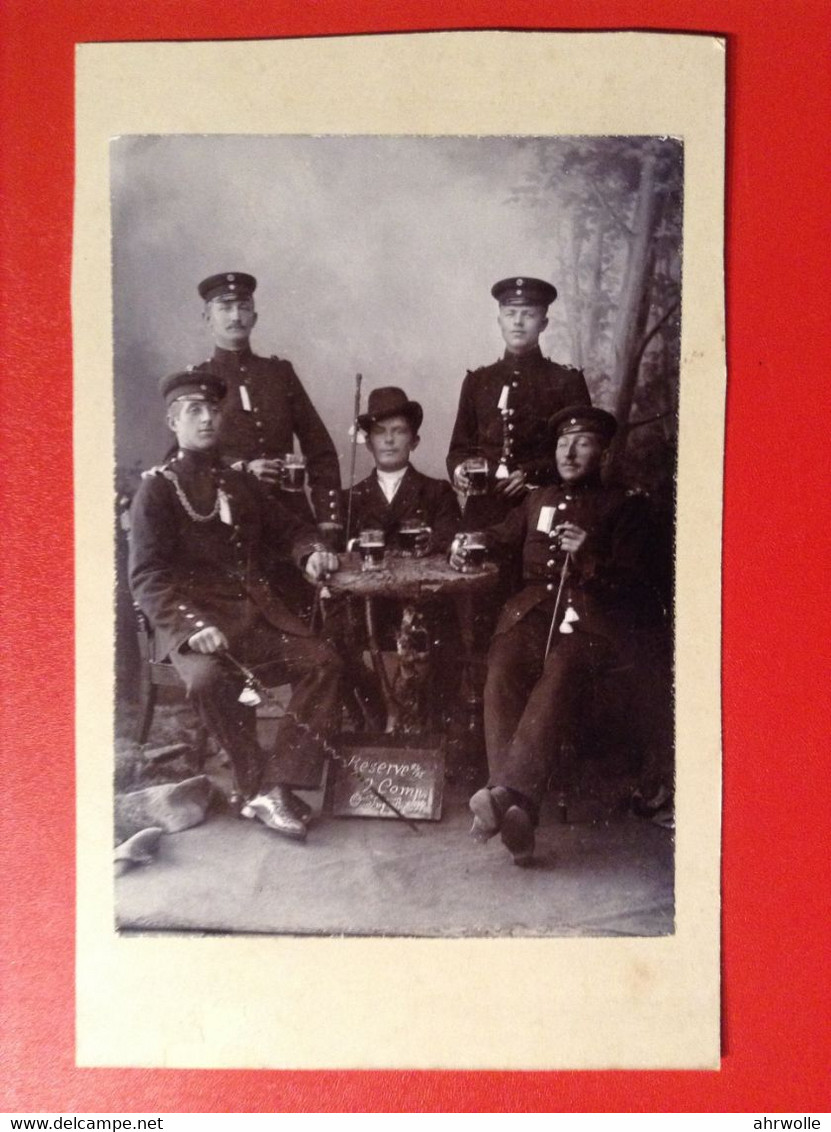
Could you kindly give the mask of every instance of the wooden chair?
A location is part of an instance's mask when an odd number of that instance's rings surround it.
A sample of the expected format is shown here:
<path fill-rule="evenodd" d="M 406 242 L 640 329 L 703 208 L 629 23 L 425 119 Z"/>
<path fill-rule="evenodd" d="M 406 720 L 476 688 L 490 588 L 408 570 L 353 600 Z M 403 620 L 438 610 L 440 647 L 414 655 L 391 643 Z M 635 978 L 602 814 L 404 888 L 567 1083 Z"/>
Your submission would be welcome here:
<path fill-rule="evenodd" d="M 143 746 L 147 741 L 152 725 L 160 687 L 175 687 L 184 693 L 184 684 L 170 660 L 158 660 L 155 653 L 155 638 L 149 620 L 134 602 L 137 626 L 138 646 L 141 666 L 139 692 L 139 715 L 135 733 L 135 741 Z M 199 723 L 196 731 L 195 756 L 195 768 L 201 772 L 207 755 L 208 738 L 206 729 Z"/>

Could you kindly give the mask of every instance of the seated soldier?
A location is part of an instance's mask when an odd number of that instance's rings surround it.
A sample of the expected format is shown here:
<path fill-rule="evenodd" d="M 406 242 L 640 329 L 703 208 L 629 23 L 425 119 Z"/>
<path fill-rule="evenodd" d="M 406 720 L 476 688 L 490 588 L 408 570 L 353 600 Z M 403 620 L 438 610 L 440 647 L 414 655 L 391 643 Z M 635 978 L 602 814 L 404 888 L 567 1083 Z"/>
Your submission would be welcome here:
<path fill-rule="evenodd" d="M 170 657 L 204 723 L 231 758 L 246 817 L 256 818 L 280 834 L 299 840 L 305 839 L 309 808 L 289 787 L 315 789 L 321 781 L 327 733 L 333 728 L 339 708 L 340 660 L 330 647 L 315 638 L 266 582 L 262 566 L 262 552 L 273 544 L 289 548 L 296 564 L 312 581 L 338 568 L 338 559 L 317 541 L 316 531 L 263 492 L 254 477 L 225 467 L 218 457 L 225 381 L 209 372 L 173 373 L 161 382 L 169 426 L 178 440 L 178 455 L 145 474 L 133 503 L 129 585 L 155 630 L 158 658 Z M 291 682 L 294 690 L 271 753 L 264 752 L 257 742 L 254 711 L 239 701 L 246 679 L 240 665 L 276 682 Z"/>
<path fill-rule="evenodd" d="M 584 694 L 600 676 L 623 663 L 636 647 L 634 635 L 654 608 L 647 570 L 650 528 L 645 497 L 641 493 L 601 484 L 601 469 L 617 425 L 613 416 L 602 410 L 576 404 L 554 415 L 549 423 L 560 484 L 535 490 L 501 523 L 486 530 L 488 548 L 522 553 L 524 588 L 508 601 L 500 616 L 489 652 L 484 708 L 489 784 L 471 797 L 472 837 L 484 841 L 499 833 L 518 866 L 532 861 L 540 805 L 564 738 L 573 730 Z"/>

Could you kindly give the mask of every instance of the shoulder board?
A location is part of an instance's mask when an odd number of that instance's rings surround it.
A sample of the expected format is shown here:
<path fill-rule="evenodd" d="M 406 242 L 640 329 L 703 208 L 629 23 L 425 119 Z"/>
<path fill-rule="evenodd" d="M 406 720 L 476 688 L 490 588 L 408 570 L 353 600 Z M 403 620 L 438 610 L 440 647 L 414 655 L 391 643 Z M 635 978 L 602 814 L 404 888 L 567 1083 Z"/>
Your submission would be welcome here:
<path fill-rule="evenodd" d="M 467 375 L 472 375 L 479 374 L 491 369 L 496 366 L 503 360 L 498 358 L 495 362 L 480 366 L 472 370 L 468 369 L 467 371 Z"/>
<path fill-rule="evenodd" d="M 166 464 L 154 466 L 141 472 L 141 477 L 143 479 L 156 476 L 163 476 L 170 465 Z"/>

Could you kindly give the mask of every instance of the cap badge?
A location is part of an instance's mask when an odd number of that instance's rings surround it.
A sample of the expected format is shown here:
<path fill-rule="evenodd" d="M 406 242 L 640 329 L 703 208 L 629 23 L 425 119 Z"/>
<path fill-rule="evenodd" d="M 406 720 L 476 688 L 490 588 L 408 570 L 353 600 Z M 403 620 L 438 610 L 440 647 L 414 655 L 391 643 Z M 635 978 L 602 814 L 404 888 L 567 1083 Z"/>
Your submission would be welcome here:
<path fill-rule="evenodd" d="M 516 282 L 516 286 L 521 288 L 524 284 L 524 280 L 521 278 L 517 278 Z"/>
<path fill-rule="evenodd" d="M 227 278 L 228 282 L 232 282 L 235 280 L 235 276 L 233 273 L 229 273 L 228 275 L 227 273 Z"/>

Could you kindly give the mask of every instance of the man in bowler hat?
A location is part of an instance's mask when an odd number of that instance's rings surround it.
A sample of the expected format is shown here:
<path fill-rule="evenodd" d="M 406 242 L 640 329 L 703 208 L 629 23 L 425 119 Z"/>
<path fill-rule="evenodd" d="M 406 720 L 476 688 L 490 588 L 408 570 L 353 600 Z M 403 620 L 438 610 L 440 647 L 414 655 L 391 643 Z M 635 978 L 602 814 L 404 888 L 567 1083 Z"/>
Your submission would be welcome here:
<path fill-rule="evenodd" d="M 312 581 L 338 568 L 338 560 L 319 540 L 316 530 L 262 491 L 253 477 L 224 465 L 218 457 L 226 385 L 220 377 L 208 370 L 173 373 L 160 384 L 170 426 L 179 447 L 173 459 L 145 473 L 133 503 L 130 551 L 130 585 L 135 598 L 154 628 L 158 658 L 168 657 L 182 679 L 203 722 L 231 758 L 245 816 L 259 820 L 283 836 L 304 840 L 309 809 L 290 787 L 313 789 L 320 785 L 327 738 L 339 715 L 340 660 L 329 646 L 315 638 L 267 582 L 262 563 L 266 546 L 281 545 Z M 257 742 L 254 711 L 239 700 L 246 683 L 240 665 L 271 682 L 292 682 L 293 693 L 271 752 L 264 752 Z"/>
<path fill-rule="evenodd" d="M 421 473 L 411 464 L 411 455 L 419 446 L 423 414 L 422 406 L 398 387 L 382 387 L 371 390 L 366 410 L 357 420 L 375 464 L 374 471 L 354 486 L 350 509 L 348 493 L 344 493 L 343 511 L 351 516 L 350 533 L 357 536 L 364 529 L 378 529 L 384 532 L 386 550 L 394 553 L 405 549 L 402 526 L 408 524 L 422 529 L 415 546 L 405 548 L 419 555 L 445 552 L 460 525 L 461 516 L 454 491 L 446 480 L 438 480 Z M 385 647 L 408 648 L 402 633 L 402 604 L 397 601 L 376 598 L 374 608 L 376 623 Z M 447 647 L 447 624 L 455 625 L 454 612 L 443 603 L 437 601 L 419 611 L 415 623 L 426 628 L 435 649 L 443 655 Z M 346 655 L 355 656 L 364 646 L 363 634 L 346 628 L 343 609 L 330 616 L 329 626 Z M 363 674 L 361 659 L 347 665 L 349 675 L 362 677 L 355 691 L 369 713 L 378 713 L 379 691 Z M 452 682 L 445 681 L 441 693 L 445 693 Z M 423 635 L 410 629 L 413 639 Z"/>
<path fill-rule="evenodd" d="M 646 498 L 640 492 L 602 485 L 601 471 L 616 425 L 613 415 L 578 403 L 551 417 L 549 446 L 561 482 L 529 493 L 504 521 L 485 532 L 489 548 L 497 552 L 521 554 L 524 587 L 507 602 L 499 618 L 489 653 L 484 707 L 489 783 L 470 798 L 474 837 L 484 841 L 498 834 L 518 865 L 528 864 L 533 856 L 539 808 L 563 740 L 574 732 L 583 699 L 596 679 L 633 659 L 639 630 L 649 625 L 659 611 L 649 582 L 650 524 Z"/>
<path fill-rule="evenodd" d="M 397 387 L 382 387 L 370 391 L 366 412 L 358 416 L 358 426 L 365 434 L 367 446 L 375 462 L 375 469 L 353 488 L 351 532 L 356 534 L 363 528 L 378 528 L 384 531 L 388 546 L 395 548 L 399 545 L 401 523 L 407 520 L 422 520 L 432 531 L 431 540 L 420 549 L 424 552 L 446 550 L 458 526 L 460 516 L 455 496 L 449 483 L 425 475 L 414 468 L 409 459 L 420 443 L 419 431 L 423 420 L 422 406 Z M 344 505 L 348 508 L 348 495 Z"/>

